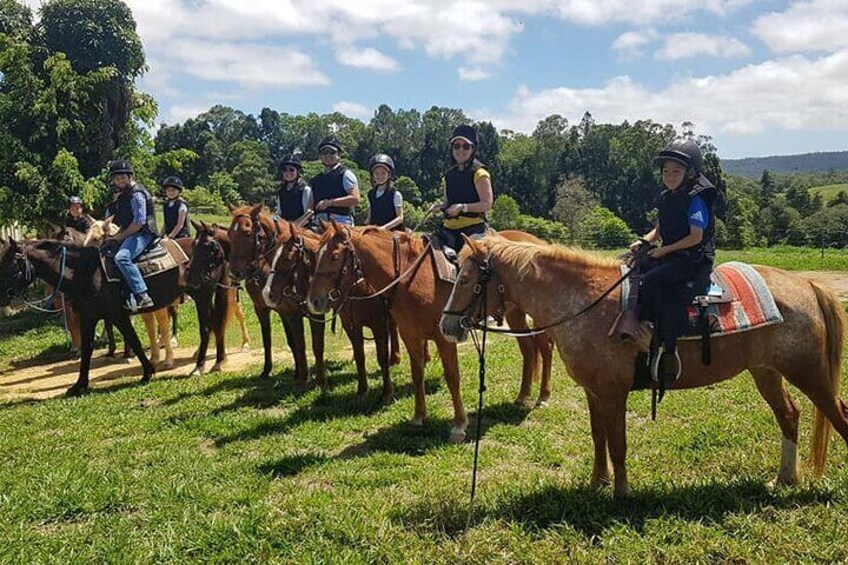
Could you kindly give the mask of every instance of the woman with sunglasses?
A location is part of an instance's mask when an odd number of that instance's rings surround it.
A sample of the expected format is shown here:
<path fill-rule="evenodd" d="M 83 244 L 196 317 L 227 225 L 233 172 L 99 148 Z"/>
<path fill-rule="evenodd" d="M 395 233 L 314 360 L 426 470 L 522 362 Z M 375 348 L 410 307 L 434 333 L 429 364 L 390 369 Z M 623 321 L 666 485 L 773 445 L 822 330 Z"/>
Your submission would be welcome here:
<path fill-rule="evenodd" d="M 454 130 L 450 140 L 451 158 L 454 164 L 445 174 L 442 182 L 446 201 L 432 205 L 431 211 L 442 210 L 446 217 L 439 235 L 444 248 L 449 248 L 458 253 L 464 244 L 463 234 L 469 237 L 481 236 L 487 229 L 485 214 L 492 208 L 493 194 L 490 174 L 476 157 L 477 137 L 475 129 L 469 125 L 460 125 Z"/>
<path fill-rule="evenodd" d="M 277 208 L 276 217 L 300 224 L 306 221 L 307 217 L 312 214 L 313 200 L 311 187 L 301 175 L 302 171 L 302 162 L 299 155 L 292 155 L 283 159 L 279 165 L 281 177 L 281 186 L 277 193 Z"/>
<path fill-rule="evenodd" d="M 324 171 L 312 179 L 311 184 L 313 192 L 314 206 L 316 222 L 333 220 L 346 225 L 354 225 L 354 210 L 360 201 L 360 194 L 357 176 L 349 169 L 341 165 L 342 146 L 335 137 L 326 137 L 319 145 L 319 157 L 324 167 Z"/>

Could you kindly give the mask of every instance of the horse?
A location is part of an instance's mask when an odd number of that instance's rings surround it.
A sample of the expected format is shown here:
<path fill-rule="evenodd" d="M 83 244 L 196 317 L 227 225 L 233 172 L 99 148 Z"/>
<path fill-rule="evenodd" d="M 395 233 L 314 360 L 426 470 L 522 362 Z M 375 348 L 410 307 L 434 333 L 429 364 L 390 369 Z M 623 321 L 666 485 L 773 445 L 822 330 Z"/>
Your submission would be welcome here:
<path fill-rule="evenodd" d="M 393 401 L 394 390 L 389 367 L 400 362 L 398 330 L 389 313 L 389 299 L 377 297 L 369 300 L 347 302 L 339 306 L 338 312 L 342 325 L 352 344 L 358 379 L 357 395 L 364 395 L 368 389 L 364 347 L 363 326 L 372 330 L 378 360 L 383 380 L 382 401 L 385 405 Z M 305 310 L 305 299 L 320 243 L 320 236 L 310 230 L 300 228 L 289 222 L 281 222 L 276 242 L 276 252 L 271 264 L 271 270 L 262 292 L 267 306 L 274 308 L 285 298 L 297 301 Z"/>
<path fill-rule="evenodd" d="M 147 383 L 155 373 L 155 369 L 145 354 L 140 341 L 133 327 L 121 293 L 121 283 L 108 281 L 101 267 L 99 250 L 68 243 L 47 240 L 17 241 L 11 239 L 7 242 L 0 239 L 0 306 L 7 306 L 12 297 L 23 294 L 36 278 L 43 280 L 65 294 L 79 314 L 82 340 L 79 379 L 67 391 L 68 395 L 77 395 L 88 391 L 90 366 L 96 322 L 101 319 L 110 320 L 121 332 L 142 365 L 143 372 L 141 383 Z M 146 311 L 154 311 L 174 302 L 183 291 L 180 282 L 185 276 L 185 266 L 180 266 L 147 279 L 148 293 L 156 305 Z"/>
<path fill-rule="evenodd" d="M 178 301 L 165 307 L 149 312 L 140 313 L 148 336 L 150 347 L 150 361 L 155 366 L 159 366 L 161 355 L 160 348 L 165 347 L 165 356 L 164 369 L 170 369 L 174 367 L 174 355 L 173 348 L 177 346 L 176 336 L 177 324 L 177 309 Z M 83 236 L 81 243 L 83 247 L 90 247 L 99 248 L 105 237 L 116 235 L 120 229 L 108 220 L 99 220 L 91 219 L 91 225 Z M 107 333 L 111 332 L 111 324 L 106 320 Z M 75 325 L 79 328 L 78 316 L 76 316 Z M 69 317 L 69 327 L 73 326 Z"/>
<path fill-rule="evenodd" d="M 264 363 L 260 378 L 269 378 L 272 369 L 270 312 L 275 310 L 282 320 L 287 340 L 295 361 L 295 385 L 302 389 L 308 384 L 309 378 L 303 322 L 304 312 L 298 302 L 285 298 L 272 308 L 266 304 L 262 291 L 270 271 L 270 266 L 280 223 L 273 221 L 269 215 L 263 212 L 263 204 L 238 207 L 230 206 L 232 218 L 227 234 L 230 244 L 230 274 L 235 281 L 245 281 L 246 290 L 250 296 L 261 327 L 264 355 Z M 310 318 L 312 344 L 315 361 L 315 381 L 322 389 L 326 384 L 326 369 L 324 361 L 324 322 Z"/>
<path fill-rule="evenodd" d="M 204 371 L 210 331 L 215 334 L 216 348 L 216 362 L 210 372 L 219 371 L 226 358 L 225 340 L 227 324 L 234 313 L 240 324 L 242 339 L 242 349 L 249 347 L 249 336 L 247 332 L 241 307 L 237 300 L 237 288 L 231 285 L 227 260 L 229 245 L 226 231 L 217 227 L 192 221 L 196 234 L 192 247 L 192 252 L 186 275 L 186 289 L 196 305 L 201 339 L 197 354 L 196 364 L 190 375 L 203 375 Z"/>
<path fill-rule="evenodd" d="M 462 267 L 447 307 L 441 324 L 443 332 L 455 341 L 464 337 L 462 327 L 482 323 L 483 292 L 475 292 L 479 284 L 502 288 L 505 296 L 530 314 L 539 327 L 561 321 L 563 315 L 573 314 L 552 328 L 558 351 L 574 381 L 586 391 L 594 446 L 593 486 L 610 485 L 609 454 L 614 472 L 614 495 L 621 497 L 630 493 L 625 463 L 626 449 L 625 413 L 628 394 L 634 382 L 634 372 L 639 344 L 608 338 L 607 331 L 621 308 L 618 299 L 609 296 L 581 315 L 573 316 L 603 294 L 621 276 L 618 262 L 561 246 L 532 246 L 491 236 L 467 243 L 460 257 Z M 784 322 L 712 339 L 712 364 L 703 366 L 699 341 L 682 341 L 678 348 L 682 362 L 682 377 L 668 388 L 683 389 L 706 386 L 734 377 L 747 368 L 778 422 L 783 438 L 777 484 L 794 485 L 798 480 L 797 448 L 799 412 L 784 383 L 784 378 L 801 390 L 816 406 L 810 458 L 817 476 L 824 472 L 831 424 L 848 444 L 848 406 L 838 398 L 845 319 L 843 307 L 833 292 L 810 280 L 776 268 L 753 266 L 764 277 L 784 318 Z M 485 307 L 486 312 L 496 312 L 501 307 L 497 292 L 488 291 Z"/>
<path fill-rule="evenodd" d="M 449 437 L 449 442 L 460 443 L 466 438 L 467 419 L 459 388 L 459 372 L 456 345 L 445 338 L 439 329 L 441 313 L 453 285 L 438 278 L 429 249 L 420 237 L 371 227 L 350 229 L 333 222 L 327 226 L 323 235 L 313 278 L 309 286 L 307 301 L 310 310 L 316 313 L 326 312 L 333 298 L 343 300 L 353 292 L 369 292 L 369 288 L 357 289 L 364 280 L 371 289 L 382 289 L 394 283 L 391 311 L 409 355 L 415 398 L 415 411 L 410 424 L 421 427 L 426 416 L 424 376 L 428 340 L 435 341 L 444 368 L 444 377 L 451 395 L 454 411 L 453 423 Z M 519 344 L 524 360 L 524 372 L 522 376 L 522 394 L 529 388 L 537 369 L 539 351 L 550 360 L 552 354 L 549 341 L 544 336 L 537 340 L 530 338 L 519 339 Z M 524 313 L 512 308 L 503 314 L 512 328 L 527 328 Z M 522 232 L 507 232 L 507 236 L 541 245 L 541 240 Z M 549 396 L 549 372 L 543 378 L 541 398 Z M 396 272 L 394 253 L 399 253 L 400 278 Z"/>

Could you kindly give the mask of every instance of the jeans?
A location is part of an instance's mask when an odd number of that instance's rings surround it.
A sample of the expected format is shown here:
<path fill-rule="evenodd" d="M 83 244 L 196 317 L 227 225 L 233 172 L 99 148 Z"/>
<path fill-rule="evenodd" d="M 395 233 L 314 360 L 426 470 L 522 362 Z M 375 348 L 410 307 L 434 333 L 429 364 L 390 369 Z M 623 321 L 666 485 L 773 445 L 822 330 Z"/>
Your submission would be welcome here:
<path fill-rule="evenodd" d="M 328 212 L 316 212 L 313 221 L 316 226 L 320 225 L 318 221 L 323 221 L 328 222 L 332 219 L 336 221 L 337 223 L 350 226 L 354 226 L 354 217 L 351 215 L 341 215 Z"/>
<path fill-rule="evenodd" d="M 143 294 L 147 292 L 147 287 L 137 266 L 133 261 L 145 250 L 153 238 L 153 234 L 146 231 L 142 231 L 134 234 L 123 240 L 117 253 L 115 254 L 114 259 L 116 265 L 122 274 L 127 285 L 132 293 L 139 295 Z"/>

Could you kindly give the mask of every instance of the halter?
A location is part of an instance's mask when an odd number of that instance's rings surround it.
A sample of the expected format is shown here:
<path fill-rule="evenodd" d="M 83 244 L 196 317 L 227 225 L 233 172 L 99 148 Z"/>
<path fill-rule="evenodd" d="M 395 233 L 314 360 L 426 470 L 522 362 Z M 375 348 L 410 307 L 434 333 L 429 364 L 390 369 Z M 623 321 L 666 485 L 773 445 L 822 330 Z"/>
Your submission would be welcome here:
<path fill-rule="evenodd" d="M 344 251 L 342 268 L 340 270 L 333 287 L 328 293 L 328 297 L 331 302 L 339 304 L 336 309 L 340 308 L 348 299 L 353 289 L 364 281 L 364 276 L 361 266 L 361 260 L 352 243 L 350 228 L 344 227 L 347 237 L 343 239 L 340 245 Z M 349 273 L 353 273 L 354 277 L 354 282 L 345 288 L 348 290 L 343 294 L 340 290 L 342 287 L 342 281 Z"/>
<path fill-rule="evenodd" d="M 473 289 L 471 299 L 466 307 L 460 310 L 446 311 L 442 314 L 460 316 L 460 326 L 467 330 L 475 329 L 479 319 L 473 319 L 469 313 L 474 309 L 476 314 L 483 312 L 482 319 L 486 319 L 486 293 L 489 284 L 495 275 L 494 271 L 491 265 L 491 253 L 482 262 L 474 258 L 469 259 L 476 264 L 478 272 L 478 279 Z M 506 309 L 505 286 L 500 282 L 496 288 L 501 304 L 499 309 L 492 313 L 488 314 L 493 316 L 499 326 L 503 324 L 503 318 Z"/>
<path fill-rule="evenodd" d="M 214 283 L 220 285 L 220 275 L 216 277 L 213 273 L 217 269 L 224 265 L 226 258 L 223 250 L 219 242 L 212 236 L 210 240 L 203 245 L 211 245 L 214 249 L 212 257 L 212 261 L 209 261 L 201 272 L 200 277 L 202 283 L 210 285 Z M 197 255 L 198 238 L 192 244 L 195 250 L 189 263 L 187 271 L 190 273 Z"/>
<path fill-rule="evenodd" d="M 296 303 L 306 312 L 306 303 L 305 296 L 298 292 L 299 283 L 301 282 L 301 272 L 304 268 L 308 270 L 310 265 L 304 238 L 301 234 L 296 237 L 291 239 L 283 244 L 285 246 L 291 242 L 291 249 L 285 259 L 291 264 L 288 269 L 282 270 L 278 268 L 279 260 L 283 258 L 282 254 L 278 256 L 273 260 L 271 267 L 271 274 L 277 275 L 290 276 L 292 281 L 290 285 L 285 285 L 282 296 Z"/>
<path fill-rule="evenodd" d="M 247 264 L 249 269 L 244 278 L 251 279 L 256 285 L 262 276 L 261 267 L 262 260 L 267 262 L 269 255 L 275 251 L 273 243 L 273 238 L 269 236 L 260 219 L 247 214 L 238 214 L 234 216 L 234 220 L 246 219 L 250 220 L 252 224 L 250 236 L 254 241 L 254 256 Z M 261 239 L 263 234 L 267 241 L 272 242 L 270 249 L 263 253 Z"/>
<path fill-rule="evenodd" d="M 44 298 L 31 302 L 26 297 L 27 288 L 34 282 L 34 268 L 27 255 L 25 247 L 19 246 L 20 250 L 15 253 L 14 258 L 15 264 L 23 260 L 24 266 L 16 271 L 13 277 L 10 277 L 10 285 L 6 292 L 8 298 L 14 298 L 16 294 L 25 305 L 38 311 L 46 313 L 57 313 L 63 311 L 63 309 L 46 309 L 41 307 L 40 304 L 48 303 L 54 299 L 59 293 L 64 276 L 67 254 L 67 247 L 64 245 L 60 245 L 62 252 L 58 281 L 51 294 Z M 20 291 L 16 293 L 15 288 L 20 286 Z"/>

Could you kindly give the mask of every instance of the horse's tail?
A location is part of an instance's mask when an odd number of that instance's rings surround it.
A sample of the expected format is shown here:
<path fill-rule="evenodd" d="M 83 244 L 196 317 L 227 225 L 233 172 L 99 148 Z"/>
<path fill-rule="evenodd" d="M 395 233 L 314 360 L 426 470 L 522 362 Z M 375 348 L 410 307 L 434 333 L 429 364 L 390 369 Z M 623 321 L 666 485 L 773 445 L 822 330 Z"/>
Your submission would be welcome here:
<path fill-rule="evenodd" d="M 845 322 L 845 312 L 842 304 L 834 293 L 814 282 L 809 281 L 814 291 L 825 322 L 825 331 L 827 367 L 834 396 L 839 393 L 842 369 L 842 358 Z M 811 443 L 810 462 L 813 467 L 815 475 L 819 477 L 823 474 L 826 466 L 827 454 L 832 427 L 827 417 L 818 409 L 814 407 L 814 422 Z"/>

